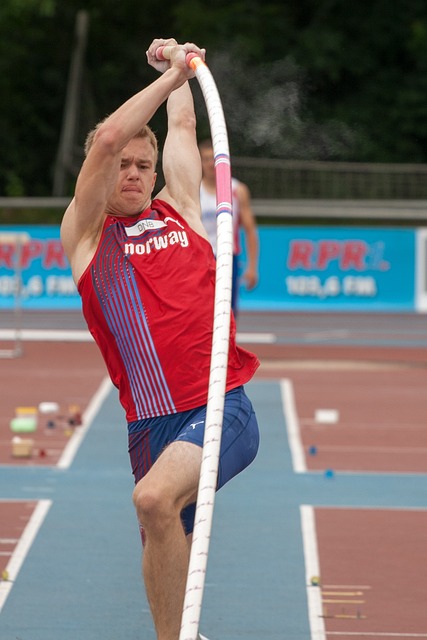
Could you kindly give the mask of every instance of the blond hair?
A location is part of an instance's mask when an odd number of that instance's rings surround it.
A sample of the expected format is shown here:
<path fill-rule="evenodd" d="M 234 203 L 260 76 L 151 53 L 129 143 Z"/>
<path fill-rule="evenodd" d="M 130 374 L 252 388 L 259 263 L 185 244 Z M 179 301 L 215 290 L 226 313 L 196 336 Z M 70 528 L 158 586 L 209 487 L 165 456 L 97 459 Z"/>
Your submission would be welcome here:
<path fill-rule="evenodd" d="M 155 165 L 157 164 L 158 152 L 158 144 L 156 136 L 152 130 L 148 125 L 144 125 L 136 134 L 133 138 L 147 138 L 153 149 L 154 153 Z M 95 135 L 99 129 L 106 119 L 104 119 L 97 124 L 88 134 L 86 138 L 84 146 L 84 151 L 86 157 L 93 143 Z"/>

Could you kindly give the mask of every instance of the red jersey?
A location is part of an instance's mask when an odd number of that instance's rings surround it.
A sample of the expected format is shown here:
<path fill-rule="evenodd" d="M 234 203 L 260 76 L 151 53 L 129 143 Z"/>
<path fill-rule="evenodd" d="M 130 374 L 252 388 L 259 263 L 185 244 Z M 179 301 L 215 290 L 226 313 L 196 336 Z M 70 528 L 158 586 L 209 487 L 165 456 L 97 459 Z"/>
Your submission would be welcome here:
<path fill-rule="evenodd" d="M 126 217 L 107 215 L 95 255 L 78 282 L 84 315 L 89 329 L 100 349 L 112 380 L 118 389 L 128 422 L 189 410 L 207 403 L 213 324 L 215 280 L 215 259 L 209 242 L 192 229 L 185 220 L 169 204 L 155 199 L 150 207 L 137 216 Z M 226 391 L 249 382 L 259 364 L 255 355 L 236 345 L 236 326 L 232 315 Z"/>

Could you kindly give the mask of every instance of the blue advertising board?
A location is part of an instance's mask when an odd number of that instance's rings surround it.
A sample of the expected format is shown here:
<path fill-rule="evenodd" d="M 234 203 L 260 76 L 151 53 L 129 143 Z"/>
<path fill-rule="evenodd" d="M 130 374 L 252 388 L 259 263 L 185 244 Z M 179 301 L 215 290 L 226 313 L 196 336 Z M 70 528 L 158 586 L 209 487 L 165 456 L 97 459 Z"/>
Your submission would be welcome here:
<path fill-rule="evenodd" d="M 22 299 L 21 306 L 25 309 L 81 309 L 80 299 L 73 281 L 69 264 L 65 256 L 61 243 L 58 225 L 49 225 L 43 226 L 30 225 L 26 226 L 0 226 L 0 308 L 13 308 L 15 301 L 15 293 L 19 284 L 18 274 L 21 270 L 22 286 Z M 16 240 L 16 234 L 24 234 L 28 237 L 17 246 Z"/>
<path fill-rule="evenodd" d="M 240 309 L 245 310 L 274 310 L 411 311 L 415 311 L 416 251 L 417 230 L 413 229 L 371 228 L 324 228 L 269 226 L 260 226 L 258 230 L 260 242 L 260 277 L 258 286 L 252 291 L 246 291 L 242 285 L 240 295 Z M 17 246 L 11 239 L 16 232 L 24 232 L 29 236 L 21 247 L 21 265 L 23 288 L 22 307 L 30 309 L 81 309 L 81 302 L 60 242 L 59 227 L 55 225 L 0 227 L 0 308 L 13 308 L 17 282 Z"/>
<path fill-rule="evenodd" d="M 260 254 L 259 285 L 252 291 L 246 291 L 243 285 L 240 292 L 240 309 L 245 310 L 323 310 L 403 311 L 414 310 L 415 300 L 415 255 L 416 233 L 415 229 L 353 228 L 267 227 L 259 226 Z"/>

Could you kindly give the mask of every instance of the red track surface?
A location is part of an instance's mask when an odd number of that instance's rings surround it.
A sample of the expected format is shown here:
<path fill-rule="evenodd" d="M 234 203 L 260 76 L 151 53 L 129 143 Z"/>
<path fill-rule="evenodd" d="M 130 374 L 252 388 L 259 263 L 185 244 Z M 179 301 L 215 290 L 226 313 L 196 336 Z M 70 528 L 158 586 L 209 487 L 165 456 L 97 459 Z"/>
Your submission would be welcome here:
<path fill-rule="evenodd" d="M 348 638 L 348 633 L 370 640 L 381 638 L 412 637 L 408 634 L 424 634 L 417 637 L 426 637 L 427 621 L 423 568 L 426 560 L 425 535 L 427 528 L 427 511 L 340 509 L 315 509 L 321 571 L 323 608 L 326 628 L 333 638 Z"/>
<path fill-rule="evenodd" d="M 324 470 L 427 473 L 427 430 L 426 426 L 427 406 L 427 349 L 315 346 L 263 345 L 254 348 L 261 360 L 259 377 L 289 378 L 293 385 L 302 441 L 306 452 L 314 450 L 317 454 L 306 456 L 307 469 Z M 315 415 L 317 409 L 335 409 L 339 417 L 337 424 L 324 424 L 316 422 Z"/>
<path fill-rule="evenodd" d="M 16 464 L 25 465 L 34 464 L 55 465 L 68 441 L 70 431 L 67 420 L 57 420 L 55 428 L 47 428 L 47 420 L 41 416 L 37 431 L 33 434 L 28 434 L 34 441 L 33 458 L 13 458 L 12 453 L 12 438 L 15 434 L 11 433 L 10 424 L 17 407 L 38 407 L 40 402 L 58 402 L 62 414 L 67 415 L 69 405 L 79 405 L 83 413 L 106 373 L 105 366 L 94 343 L 52 342 L 26 342 L 24 346 L 24 354 L 18 358 L 0 360 L 0 384 L 3 391 L 0 412 L 0 464 Z"/>

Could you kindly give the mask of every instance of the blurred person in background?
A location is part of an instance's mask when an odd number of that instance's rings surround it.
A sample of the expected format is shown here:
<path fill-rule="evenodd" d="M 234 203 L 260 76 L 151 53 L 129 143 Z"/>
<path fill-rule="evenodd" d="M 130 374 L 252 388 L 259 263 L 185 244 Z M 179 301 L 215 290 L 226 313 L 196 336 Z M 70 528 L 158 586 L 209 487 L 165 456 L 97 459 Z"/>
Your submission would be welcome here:
<path fill-rule="evenodd" d="M 232 291 L 232 308 L 236 318 L 238 314 L 239 285 L 242 280 L 248 290 L 254 289 L 258 282 L 259 245 L 256 220 L 252 208 L 250 191 L 247 185 L 233 177 L 232 179 L 233 229 L 233 268 Z M 213 145 L 210 139 L 199 142 L 199 149 L 202 165 L 202 178 L 200 190 L 200 201 L 202 216 L 202 221 L 207 233 L 215 255 L 217 250 L 216 186 L 214 155 Z M 242 269 L 241 260 L 240 230 L 243 228 L 246 252 L 246 263 Z"/>

